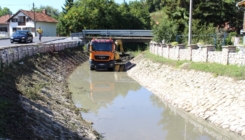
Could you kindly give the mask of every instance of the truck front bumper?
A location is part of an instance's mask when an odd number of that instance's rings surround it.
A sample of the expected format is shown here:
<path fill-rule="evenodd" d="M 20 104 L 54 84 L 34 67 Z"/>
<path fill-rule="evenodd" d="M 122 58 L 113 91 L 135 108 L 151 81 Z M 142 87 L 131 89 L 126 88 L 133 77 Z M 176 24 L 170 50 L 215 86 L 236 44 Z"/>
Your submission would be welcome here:
<path fill-rule="evenodd" d="M 109 61 L 105 62 L 101 61 L 97 62 L 99 61 L 89 60 L 90 68 L 90 69 L 94 70 L 92 69 L 99 70 L 104 70 L 113 69 L 115 65 L 115 61 L 113 60 L 114 61 Z"/>

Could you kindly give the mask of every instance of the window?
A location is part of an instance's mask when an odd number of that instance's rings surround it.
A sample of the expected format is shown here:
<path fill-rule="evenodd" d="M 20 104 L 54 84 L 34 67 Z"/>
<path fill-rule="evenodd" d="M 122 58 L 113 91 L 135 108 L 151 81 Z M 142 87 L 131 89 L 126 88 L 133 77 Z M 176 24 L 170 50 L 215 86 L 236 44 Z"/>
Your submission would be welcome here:
<path fill-rule="evenodd" d="M 36 32 L 35 28 L 31 28 L 31 32 Z"/>
<path fill-rule="evenodd" d="M 18 18 L 18 22 L 24 22 L 24 18 L 26 17 L 23 16 L 19 16 Z"/>
<path fill-rule="evenodd" d="M 101 43 L 94 43 L 92 46 L 92 50 L 95 51 L 112 51 L 112 43 L 111 42 L 109 43 L 104 42 L 106 43 L 99 42 Z"/>
<path fill-rule="evenodd" d="M 13 18 L 12 21 L 13 22 L 18 22 L 18 19 L 17 18 Z"/>
<path fill-rule="evenodd" d="M 28 22 L 32 21 L 31 18 L 28 17 L 26 20 Z"/>
<path fill-rule="evenodd" d="M 22 29 L 22 30 L 26 30 L 31 31 L 33 29 L 30 27 L 25 27 L 23 28 Z"/>
<path fill-rule="evenodd" d="M 14 28 L 12 28 L 13 32 L 14 32 L 18 30 L 21 30 L 21 28 L 12 27 Z"/>
<path fill-rule="evenodd" d="M 7 27 L 0 27 L 0 31 L 3 32 L 7 32 Z"/>
<path fill-rule="evenodd" d="M 12 28 L 13 32 L 17 31 L 17 28 L 13 27 L 15 28 Z"/>
<path fill-rule="evenodd" d="M 29 30 L 28 33 L 31 37 L 32 35 L 32 34 Z"/>
<path fill-rule="evenodd" d="M 27 35 L 29 33 L 25 31 L 23 31 L 19 30 L 21 31 L 16 31 L 15 34 L 18 35 Z"/>

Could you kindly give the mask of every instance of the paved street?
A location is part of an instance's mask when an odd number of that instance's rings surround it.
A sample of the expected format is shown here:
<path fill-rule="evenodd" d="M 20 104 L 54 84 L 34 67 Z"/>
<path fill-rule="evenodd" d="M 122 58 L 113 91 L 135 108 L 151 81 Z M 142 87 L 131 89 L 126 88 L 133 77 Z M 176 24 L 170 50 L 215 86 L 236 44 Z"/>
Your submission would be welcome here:
<path fill-rule="evenodd" d="M 21 45 L 26 44 L 32 44 L 30 43 L 15 43 L 11 44 L 10 41 L 10 39 L 0 39 L 0 47 L 7 46 L 15 45 L 19 44 L 23 44 Z M 43 43 L 55 40 L 61 40 L 67 38 L 65 37 L 42 37 L 42 41 Z M 34 37 L 33 42 L 34 43 L 38 43 L 39 42 L 38 37 Z"/>

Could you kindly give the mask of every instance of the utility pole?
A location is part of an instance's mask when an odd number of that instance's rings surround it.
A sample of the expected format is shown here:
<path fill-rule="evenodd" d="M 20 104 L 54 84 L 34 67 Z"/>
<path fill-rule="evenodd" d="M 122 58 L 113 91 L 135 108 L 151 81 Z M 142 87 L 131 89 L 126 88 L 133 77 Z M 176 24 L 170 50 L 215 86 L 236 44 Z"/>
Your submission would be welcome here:
<path fill-rule="evenodd" d="M 192 11 L 193 3 L 192 1 L 194 0 L 190 0 L 190 4 L 189 17 L 189 27 L 188 40 L 188 46 L 190 46 L 192 41 L 192 13 L 193 9 Z"/>
<path fill-rule="evenodd" d="M 35 12 L 35 6 L 33 2 L 33 6 L 34 16 L 34 28 L 35 38 L 37 36 L 36 33 L 36 25 Z"/>

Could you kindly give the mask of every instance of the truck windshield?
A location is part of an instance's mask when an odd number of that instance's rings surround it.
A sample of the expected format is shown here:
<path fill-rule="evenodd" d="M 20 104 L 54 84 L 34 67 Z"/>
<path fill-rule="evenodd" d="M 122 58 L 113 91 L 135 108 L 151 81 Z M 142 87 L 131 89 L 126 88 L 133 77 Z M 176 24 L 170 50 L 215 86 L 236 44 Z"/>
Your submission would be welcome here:
<path fill-rule="evenodd" d="M 92 46 L 92 50 L 95 51 L 112 51 L 112 43 L 110 42 L 111 43 L 104 42 L 106 43 L 101 42 L 99 43 L 94 43 Z"/>

